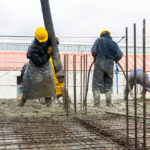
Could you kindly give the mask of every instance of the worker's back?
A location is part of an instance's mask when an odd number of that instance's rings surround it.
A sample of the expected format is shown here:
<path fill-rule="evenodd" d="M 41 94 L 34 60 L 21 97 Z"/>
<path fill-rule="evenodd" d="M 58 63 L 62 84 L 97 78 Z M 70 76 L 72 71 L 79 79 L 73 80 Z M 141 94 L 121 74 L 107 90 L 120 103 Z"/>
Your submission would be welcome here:
<path fill-rule="evenodd" d="M 100 38 L 98 38 L 98 43 L 97 54 L 96 58 L 97 56 L 97 59 L 105 58 L 110 59 L 114 61 L 117 61 L 121 59 L 122 55 L 122 53 L 119 48 L 116 42 L 114 42 L 110 36 L 106 35 L 105 35 Z"/>

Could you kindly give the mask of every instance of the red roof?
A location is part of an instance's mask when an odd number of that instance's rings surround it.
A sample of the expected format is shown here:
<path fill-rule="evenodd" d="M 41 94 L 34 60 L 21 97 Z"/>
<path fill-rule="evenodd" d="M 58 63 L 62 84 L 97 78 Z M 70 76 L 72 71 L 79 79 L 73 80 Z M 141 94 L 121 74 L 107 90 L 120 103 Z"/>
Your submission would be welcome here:
<path fill-rule="evenodd" d="M 0 71 L 14 71 L 21 70 L 24 63 L 28 61 L 28 59 L 26 57 L 26 52 L 16 52 L 2 51 L 4 52 L 0 52 Z M 91 64 L 93 60 L 93 59 L 90 53 L 68 53 L 67 52 L 68 56 L 68 67 L 70 71 L 73 70 L 73 56 L 76 55 L 76 69 L 79 70 L 80 70 L 81 66 L 81 55 L 87 55 L 87 65 L 88 65 L 87 69 L 89 69 L 89 67 Z M 128 71 L 134 68 L 134 56 L 130 54 L 128 56 Z M 142 55 L 137 55 L 136 60 L 137 58 L 136 65 L 137 63 L 137 68 L 142 68 L 143 66 L 142 67 L 143 62 Z M 150 55 L 146 55 L 146 71 L 150 71 L 150 63 L 149 65 L 150 59 Z M 120 63 L 124 70 L 126 67 L 125 58 L 125 54 L 124 56 L 119 63 Z M 61 58 L 62 64 L 64 64 L 64 56 L 66 53 L 59 53 Z M 82 65 L 84 61 L 84 58 L 82 58 Z M 82 70 L 84 66 L 83 64 L 82 68 Z"/>

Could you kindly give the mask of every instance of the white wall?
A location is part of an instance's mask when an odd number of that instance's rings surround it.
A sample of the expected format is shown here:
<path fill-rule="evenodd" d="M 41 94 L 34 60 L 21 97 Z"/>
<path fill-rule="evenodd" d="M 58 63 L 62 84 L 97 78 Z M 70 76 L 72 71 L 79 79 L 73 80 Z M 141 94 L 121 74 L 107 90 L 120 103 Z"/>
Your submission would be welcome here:
<path fill-rule="evenodd" d="M 20 74 L 20 71 L 0 71 L 0 99 L 6 99 L 17 98 L 17 76 L 21 75 Z"/>
<path fill-rule="evenodd" d="M 20 76 L 20 71 L 0 71 L 0 99 L 8 99 L 17 98 L 17 76 Z M 118 75 L 119 90 L 119 94 L 117 94 L 116 87 L 116 74 L 114 74 L 113 89 L 113 98 L 117 99 L 118 98 L 123 98 L 123 93 L 125 86 L 126 82 L 125 77 L 124 77 L 122 72 L 121 71 Z M 71 71 L 68 73 L 69 77 L 69 81 L 68 79 L 69 86 L 68 90 L 72 100 L 73 102 L 74 97 L 73 78 L 73 72 Z M 80 71 L 77 71 L 76 74 L 76 86 L 77 92 L 76 92 L 78 103 L 80 102 L 80 88 L 81 84 L 80 75 Z M 90 101 L 93 100 L 92 91 L 92 80 L 93 72 L 91 72 L 89 82 L 88 94 L 87 98 L 89 102 Z M 141 90 L 141 87 L 138 85 L 137 89 L 139 94 Z M 103 94 L 101 95 L 102 99 L 105 98 L 105 95 Z M 148 94 L 149 96 L 149 91 Z M 82 92 L 83 94 L 83 91 Z"/>

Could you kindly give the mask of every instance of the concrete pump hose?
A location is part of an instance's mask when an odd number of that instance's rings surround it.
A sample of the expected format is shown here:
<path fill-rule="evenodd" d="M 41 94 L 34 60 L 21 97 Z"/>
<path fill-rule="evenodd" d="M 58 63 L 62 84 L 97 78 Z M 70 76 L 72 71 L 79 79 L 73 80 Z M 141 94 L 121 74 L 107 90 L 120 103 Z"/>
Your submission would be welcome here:
<path fill-rule="evenodd" d="M 88 73 L 88 77 L 86 85 L 86 89 L 84 102 L 84 104 L 87 98 L 88 88 L 90 75 L 91 69 L 94 63 L 94 61 L 93 61 L 90 66 Z M 121 65 L 120 64 L 119 62 L 118 64 L 121 69 L 123 73 L 125 78 L 126 78 L 126 75 Z M 130 92 L 133 99 L 134 99 L 133 94 L 130 88 L 129 86 L 129 88 Z"/>
<path fill-rule="evenodd" d="M 94 63 L 94 61 L 93 61 L 90 66 L 88 73 L 88 77 L 86 85 L 86 89 L 85 94 L 84 104 L 86 104 L 87 98 L 88 88 L 90 75 L 91 69 Z"/>
<path fill-rule="evenodd" d="M 84 105 L 86 103 L 87 99 L 88 88 L 90 75 L 91 69 L 94 63 L 94 61 L 93 61 L 90 66 L 88 73 L 88 77 L 86 85 L 86 90 L 85 94 Z M 122 71 L 124 75 L 125 79 L 127 78 L 125 72 L 119 62 L 118 61 L 118 65 Z M 131 89 L 130 86 L 129 87 L 129 91 L 133 100 L 134 100 L 134 97 Z M 142 107 L 142 105 L 138 103 L 137 104 Z M 129 81 L 128 84 L 129 85 Z"/>

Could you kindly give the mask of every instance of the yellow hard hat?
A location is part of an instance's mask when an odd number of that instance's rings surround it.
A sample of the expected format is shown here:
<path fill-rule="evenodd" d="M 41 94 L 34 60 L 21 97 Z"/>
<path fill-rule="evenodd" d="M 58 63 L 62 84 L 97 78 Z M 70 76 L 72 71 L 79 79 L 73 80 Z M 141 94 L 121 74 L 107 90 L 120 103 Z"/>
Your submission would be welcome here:
<path fill-rule="evenodd" d="M 111 33 L 109 32 L 111 31 L 106 30 L 103 30 L 100 34 L 100 38 L 105 32 L 109 34 L 109 37 Z"/>
<path fill-rule="evenodd" d="M 40 43 L 45 42 L 48 40 L 48 33 L 46 29 L 42 27 L 40 27 L 36 29 L 35 34 L 36 39 L 40 42 Z"/>

